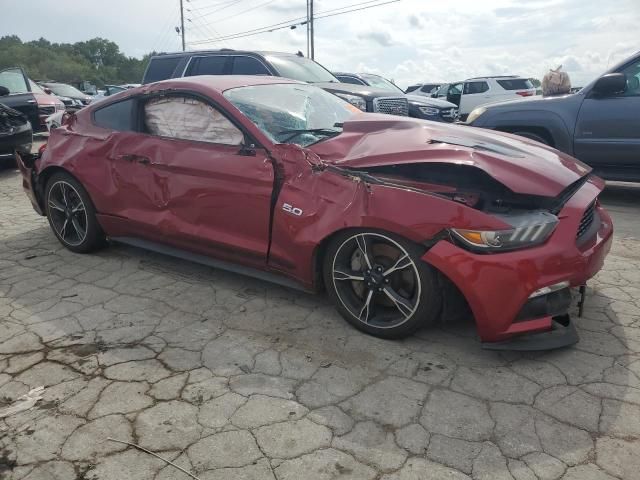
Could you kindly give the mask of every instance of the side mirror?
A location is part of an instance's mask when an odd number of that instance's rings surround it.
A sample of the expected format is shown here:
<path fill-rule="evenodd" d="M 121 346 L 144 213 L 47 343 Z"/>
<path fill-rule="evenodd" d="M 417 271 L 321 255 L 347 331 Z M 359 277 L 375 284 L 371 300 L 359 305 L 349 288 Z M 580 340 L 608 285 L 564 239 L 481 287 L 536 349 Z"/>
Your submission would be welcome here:
<path fill-rule="evenodd" d="M 626 89 L 626 76 L 622 73 L 612 73 L 601 76 L 595 84 L 592 90 L 594 93 L 600 96 L 609 96 L 624 93 Z"/>
<path fill-rule="evenodd" d="M 0 86 L 0 96 L 7 96 L 10 94 L 10 90 L 6 87 L 2 86 Z"/>
<path fill-rule="evenodd" d="M 43 89 L 45 93 L 51 95 L 53 93 L 51 89 L 47 87 L 44 87 Z"/>

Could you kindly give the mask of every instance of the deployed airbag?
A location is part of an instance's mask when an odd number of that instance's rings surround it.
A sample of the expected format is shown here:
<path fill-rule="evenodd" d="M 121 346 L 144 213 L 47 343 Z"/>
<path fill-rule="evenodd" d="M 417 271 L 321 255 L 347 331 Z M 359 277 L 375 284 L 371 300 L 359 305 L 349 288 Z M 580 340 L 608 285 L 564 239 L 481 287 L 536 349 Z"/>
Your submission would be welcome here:
<path fill-rule="evenodd" d="M 243 133 L 231 123 L 224 115 L 212 107 L 194 98 L 176 97 L 154 98 L 145 104 L 145 122 L 149 133 L 160 136 L 230 145 L 240 145 L 243 141 Z"/>

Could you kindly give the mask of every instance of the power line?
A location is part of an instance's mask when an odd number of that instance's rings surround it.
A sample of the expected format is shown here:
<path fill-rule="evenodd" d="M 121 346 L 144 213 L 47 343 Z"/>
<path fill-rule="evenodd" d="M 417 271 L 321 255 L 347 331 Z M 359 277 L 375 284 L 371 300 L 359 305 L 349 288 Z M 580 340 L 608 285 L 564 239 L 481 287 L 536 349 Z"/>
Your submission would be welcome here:
<path fill-rule="evenodd" d="M 237 39 L 264 33 L 274 32 L 283 29 L 306 25 L 307 23 L 306 17 L 300 17 L 300 18 L 278 23 L 241 32 L 238 32 L 214 39 L 206 39 L 190 43 L 194 45 L 208 43 L 213 43 L 219 41 Z M 319 15 L 314 18 L 316 20 L 368 9 L 401 1 L 402 0 L 388 0 L 388 1 L 376 4 L 335 13 L 329 13 L 339 10 L 364 4 L 372 3 L 372 1 L 365 2 L 324 12 L 324 15 Z M 304 21 L 297 23 L 291 23 L 302 19 L 306 19 Z"/>

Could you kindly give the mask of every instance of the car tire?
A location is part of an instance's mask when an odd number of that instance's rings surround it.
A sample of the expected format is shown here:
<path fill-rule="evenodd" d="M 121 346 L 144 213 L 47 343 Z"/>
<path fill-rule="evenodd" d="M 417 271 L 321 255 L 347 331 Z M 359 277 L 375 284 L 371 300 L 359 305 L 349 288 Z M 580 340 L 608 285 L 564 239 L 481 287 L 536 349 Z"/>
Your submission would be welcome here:
<path fill-rule="evenodd" d="M 377 337 L 389 339 L 403 338 L 412 334 L 420 328 L 434 323 L 439 319 L 442 307 L 442 299 L 436 270 L 421 259 L 425 249 L 405 239 L 387 232 L 365 229 L 351 229 L 339 233 L 330 240 L 323 259 L 323 279 L 329 297 L 343 317 L 356 328 Z"/>
<path fill-rule="evenodd" d="M 94 251 L 104 246 L 106 242 L 105 236 L 97 220 L 95 208 L 88 194 L 82 185 L 73 177 L 69 173 L 59 172 L 51 176 L 47 182 L 45 190 L 45 205 L 47 217 L 52 230 L 62 245 L 75 253 L 86 253 Z"/>
<path fill-rule="evenodd" d="M 532 140 L 536 141 L 545 145 L 550 146 L 550 142 L 548 140 L 541 136 L 535 133 L 527 131 L 516 131 L 518 132 L 513 132 L 513 134 L 519 136 Z"/>

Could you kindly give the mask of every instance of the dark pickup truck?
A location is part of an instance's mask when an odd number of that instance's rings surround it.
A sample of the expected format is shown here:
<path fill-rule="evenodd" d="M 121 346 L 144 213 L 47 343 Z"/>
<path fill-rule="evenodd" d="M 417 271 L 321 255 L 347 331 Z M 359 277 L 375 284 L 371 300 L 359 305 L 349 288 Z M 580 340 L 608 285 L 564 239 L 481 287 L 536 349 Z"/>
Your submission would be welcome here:
<path fill-rule="evenodd" d="M 593 168 L 595 173 L 609 180 L 640 182 L 640 51 L 611 69 L 575 94 L 556 97 L 537 98 L 500 103 L 478 107 L 470 113 L 467 121 L 469 125 L 517 134 L 552 146 L 579 159 Z"/>

